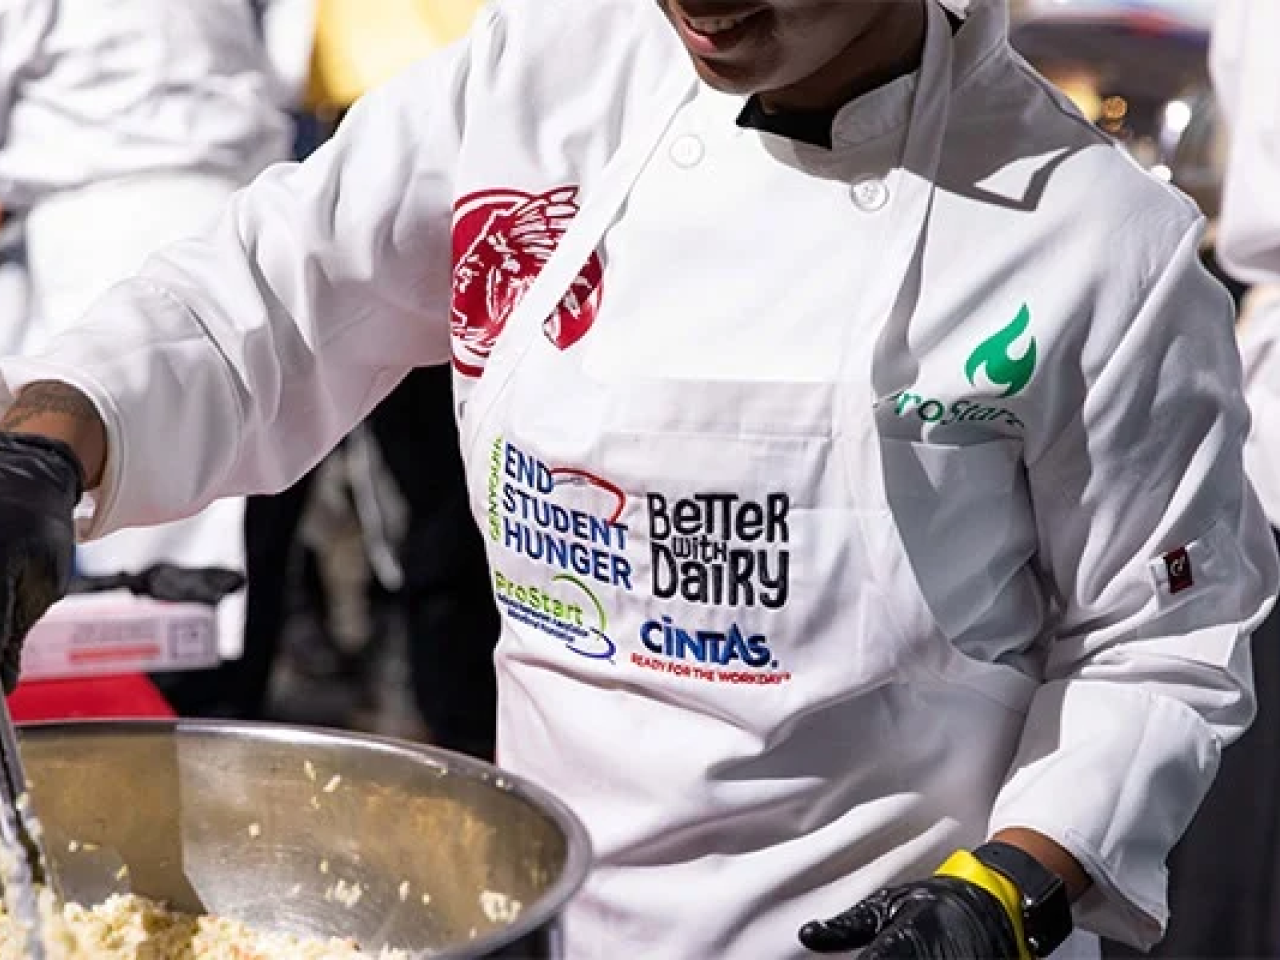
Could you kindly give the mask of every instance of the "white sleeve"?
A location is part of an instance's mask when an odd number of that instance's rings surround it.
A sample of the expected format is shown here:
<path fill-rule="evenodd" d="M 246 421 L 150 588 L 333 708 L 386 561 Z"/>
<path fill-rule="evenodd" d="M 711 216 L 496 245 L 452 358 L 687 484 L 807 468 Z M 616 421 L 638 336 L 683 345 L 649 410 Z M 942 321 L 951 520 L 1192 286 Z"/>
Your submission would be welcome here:
<path fill-rule="evenodd" d="M 55 4 L 50 0 L 0 0 L 0 145 L 5 140 L 9 116 L 19 87 L 21 76 L 37 55 L 45 38 L 52 26 L 55 15 Z M 3 181 L 0 179 L 0 206 L 4 203 Z"/>
<path fill-rule="evenodd" d="M 1210 64 L 1215 91 L 1227 124 L 1227 152 L 1217 245 L 1219 258 L 1229 273 L 1244 283 L 1280 282 L 1280 57 L 1275 46 L 1280 35 L 1280 3 L 1256 0 L 1217 0 Z"/>
<path fill-rule="evenodd" d="M 108 430 L 109 464 L 85 537 L 189 515 L 218 497 L 280 490 L 320 460 L 413 367 L 449 362 L 452 182 L 461 140 L 468 61 L 482 41 L 476 35 L 422 62 L 356 105 L 332 140 L 304 163 L 275 165 L 234 197 L 216 229 L 201 239 L 174 244 L 151 259 L 138 277 L 115 287 L 72 329 L 36 358 L 0 361 L 0 407 L 24 384 L 41 378 L 70 382 L 85 391 L 102 412 Z"/>
<path fill-rule="evenodd" d="M 1167 919 L 1166 858 L 1196 810 L 1216 773 L 1221 749 L 1248 728 L 1254 709 L 1248 637 L 1269 610 L 1280 578 L 1271 532 L 1242 470 L 1242 446 L 1249 425 L 1228 295 L 1201 267 L 1198 256 L 1199 224 L 1150 253 L 1155 279 L 1135 292 L 1136 314 L 1118 330 L 1095 321 L 1070 377 L 1082 385 L 1083 399 L 1066 429 L 1028 469 L 1040 540 L 1040 557 L 1057 611 L 1044 682 L 1033 699 L 1014 764 L 994 808 L 992 830 L 1024 826 L 1047 835 L 1075 855 L 1096 883 L 1077 907 L 1077 921 L 1086 929 L 1146 948 L 1159 939 Z"/>

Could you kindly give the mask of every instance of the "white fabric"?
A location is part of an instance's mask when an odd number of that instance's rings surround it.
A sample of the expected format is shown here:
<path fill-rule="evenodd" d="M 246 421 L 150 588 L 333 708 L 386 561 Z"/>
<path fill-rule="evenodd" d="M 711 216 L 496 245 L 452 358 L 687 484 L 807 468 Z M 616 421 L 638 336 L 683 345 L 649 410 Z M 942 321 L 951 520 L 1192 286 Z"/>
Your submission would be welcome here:
<path fill-rule="evenodd" d="M 30 287 L 20 226 L 17 222 L 4 223 L 0 217 L 0 356 L 8 355 L 17 351 L 23 337 L 30 308 Z"/>
<path fill-rule="evenodd" d="M 317 0 L 264 0 L 262 12 L 262 36 L 269 65 L 276 82 L 276 99 L 278 104 L 290 110 L 302 106 L 309 80 L 317 17 Z"/>
<path fill-rule="evenodd" d="M 1209 63 L 1215 90 L 1228 126 L 1228 151 L 1217 245 L 1219 257 L 1229 272 L 1244 283 L 1271 283 L 1280 278 L 1280 181 L 1275 172 L 1280 169 L 1280 59 L 1275 56 L 1276 37 L 1280 37 L 1280 4 L 1250 0 L 1218 0 Z"/>
<path fill-rule="evenodd" d="M 258 34 L 249 0 L 202 0 L 196 4 L 163 0 L 113 0 L 109 8 L 91 0 L 8 0 L 0 6 L 0 208 L 23 209 L 50 192 L 152 171 L 198 171 L 244 181 L 287 153 L 291 132 L 278 100 L 298 93 L 297 63 L 300 27 L 289 27 L 289 19 L 306 23 L 304 0 L 280 0 L 291 9 L 273 16 L 270 51 Z M 275 54 L 281 75 L 275 75 L 270 55 Z"/>
<path fill-rule="evenodd" d="M 1238 337 L 1243 364 L 1245 391 L 1253 416 L 1245 451 L 1246 470 L 1272 526 L 1280 529 L 1280 425 L 1277 421 L 1280 416 L 1280 286 L 1265 285 L 1252 288 L 1242 307 Z"/>
<path fill-rule="evenodd" d="M 71 325 L 113 284 L 136 273 L 153 250 L 210 228 L 234 191 L 268 164 L 288 157 L 291 128 L 283 111 L 301 98 L 314 18 L 311 0 L 272 0 L 264 5 L 263 23 L 255 25 L 250 0 L 219 0 L 198 4 L 129 0 L 105 8 L 72 0 L 13 0 L 0 6 L 0 209 L 24 209 L 30 301 L 26 317 L 13 316 L 1 340 L 7 353 L 35 352 Z M 244 570 L 243 499 L 226 497 L 193 517 L 154 528 L 125 530 L 80 549 L 77 563 L 87 573 L 134 571 L 160 560 Z M 238 657 L 243 646 L 244 596 L 237 593 L 219 606 L 219 646 L 222 657 Z"/>
<path fill-rule="evenodd" d="M 1010 824 L 1040 829 L 1075 853 L 1097 882 L 1076 916 L 1085 929 L 1149 945 L 1166 922 L 1164 860 L 1212 780 L 1219 752 L 1253 716 L 1246 636 L 1270 607 L 1278 578 L 1273 544 L 1240 462 L 1247 423 L 1229 301 L 1195 257 L 1202 221 L 1188 201 L 1143 173 L 1008 50 L 1001 4 L 979 5 L 955 40 L 950 96 L 936 36 L 925 69 L 841 110 L 831 153 L 735 127 L 736 102 L 699 86 L 655 5 L 629 0 L 500 2 L 481 15 L 472 36 L 359 102 L 334 140 L 303 166 L 273 168 L 239 196 L 209 237 L 170 248 L 40 357 L 0 363 L 9 391 L 36 377 L 62 377 L 87 391 L 107 420 L 112 457 L 85 535 L 178 516 L 225 494 L 280 488 L 307 469 L 414 366 L 453 360 L 475 513 L 486 535 L 505 622 L 499 653 L 501 763 L 559 792 L 587 821 L 599 868 L 570 913 L 568 957 L 801 957 L 794 929 L 885 882 L 927 873 L 952 849 Z M 1165 553 L 1185 547 L 1193 583 L 1171 583 Z M 672 553 L 685 558 L 684 594 L 669 595 Z M 727 665 L 696 661 L 699 649 L 734 652 Z M 1068 954 L 1097 950 L 1082 936 Z"/>
<path fill-rule="evenodd" d="M 1238 0 L 1218 0 L 1211 50 L 1211 71 L 1218 100 L 1227 122 L 1227 164 L 1216 250 L 1225 269 L 1242 282 L 1259 285 L 1253 296 L 1252 316 L 1243 319 L 1239 342 L 1244 361 L 1246 394 L 1254 417 L 1245 456 L 1248 471 L 1272 525 L 1280 527 L 1280 349 L 1280 312 L 1270 295 L 1266 304 L 1259 302 L 1263 290 L 1280 285 L 1280 58 L 1276 54 L 1276 38 L 1280 36 L 1280 4 Z"/>
<path fill-rule="evenodd" d="M 227 177 L 181 172 L 152 174 L 116 179 L 46 197 L 25 218 L 26 256 L 34 297 L 24 339 L 18 352 L 35 353 L 70 328 L 112 285 L 137 273 L 152 253 L 178 240 L 207 231 L 216 221 L 240 183 Z"/>
<path fill-rule="evenodd" d="M 47 196 L 30 211 L 25 224 L 28 271 L 32 295 L 31 310 L 14 353 L 37 353 L 78 319 L 110 286 L 136 273 L 153 251 L 211 227 L 237 187 L 237 182 L 208 174 L 154 174 L 118 180 Z M 155 562 L 168 561 L 192 567 L 214 566 L 245 571 L 244 500 L 237 497 L 218 500 L 193 517 L 157 526 L 123 530 L 77 548 L 77 565 L 83 572 L 96 575 L 138 571 Z M 238 591 L 218 606 L 218 645 L 221 658 L 238 658 L 243 650 L 245 595 Z"/>

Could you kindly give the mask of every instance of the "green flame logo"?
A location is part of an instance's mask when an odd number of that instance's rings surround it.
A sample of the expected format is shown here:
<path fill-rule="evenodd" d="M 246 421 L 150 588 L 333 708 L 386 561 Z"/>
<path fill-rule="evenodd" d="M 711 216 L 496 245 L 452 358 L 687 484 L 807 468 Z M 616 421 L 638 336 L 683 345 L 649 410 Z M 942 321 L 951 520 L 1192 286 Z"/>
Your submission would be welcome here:
<path fill-rule="evenodd" d="M 1001 396 L 1007 398 L 1020 393 L 1028 384 L 1034 373 L 1036 362 L 1036 342 L 1033 336 L 1024 354 L 1018 358 L 1011 357 L 1009 351 L 1016 340 L 1027 330 L 1030 320 L 1030 312 L 1025 304 L 1015 319 L 1004 328 L 979 345 L 969 357 L 965 370 L 970 384 L 976 386 L 975 376 L 979 370 L 985 368 L 986 376 L 991 383 L 1007 388 Z"/>

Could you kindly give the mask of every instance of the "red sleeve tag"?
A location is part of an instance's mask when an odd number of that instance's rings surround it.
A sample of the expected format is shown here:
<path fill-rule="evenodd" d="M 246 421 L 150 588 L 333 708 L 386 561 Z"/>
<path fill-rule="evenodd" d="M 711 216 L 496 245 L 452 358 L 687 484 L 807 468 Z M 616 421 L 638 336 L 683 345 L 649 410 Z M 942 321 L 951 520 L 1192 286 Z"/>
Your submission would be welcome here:
<path fill-rule="evenodd" d="M 1194 586 L 1193 570 L 1189 554 L 1184 546 L 1168 553 L 1163 556 L 1168 579 L 1168 586 L 1170 594 L 1176 594 Z"/>

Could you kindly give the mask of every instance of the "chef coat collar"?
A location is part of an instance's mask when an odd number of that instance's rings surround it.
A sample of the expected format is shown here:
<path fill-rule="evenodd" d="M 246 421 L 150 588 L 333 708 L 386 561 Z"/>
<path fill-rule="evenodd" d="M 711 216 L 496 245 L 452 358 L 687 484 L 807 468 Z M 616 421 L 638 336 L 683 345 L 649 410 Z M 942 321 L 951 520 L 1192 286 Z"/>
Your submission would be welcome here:
<path fill-rule="evenodd" d="M 738 126 L 761 131 L 830 150 L 838 146 L 854 146 L 872 141 L 906 125 L 909 119 L 919 71 L 897 78 L 833 110 L 766 112 L 756 94 L 749 97 L 737 118 Z M 1007 20 L 1002 15 L 1003 3 L 996 1 L 977 4 L 969 18 L 964 20 L 948 6 L 943 6 L 956 37 L 957 63 L 962 74 L 991 49 L 994 40 L 1003 38 L 1007 32 Z"/>
<path fill-rule="evenodd" d="M 830 109 L 807 111 L 794 110 L 775 112 L 765 110 L 758 95 L 750 95 L 737 118 L 737 126 L 758 130 L 830 150 L 833 146 L 833 124 L 838 111 Z"/>

